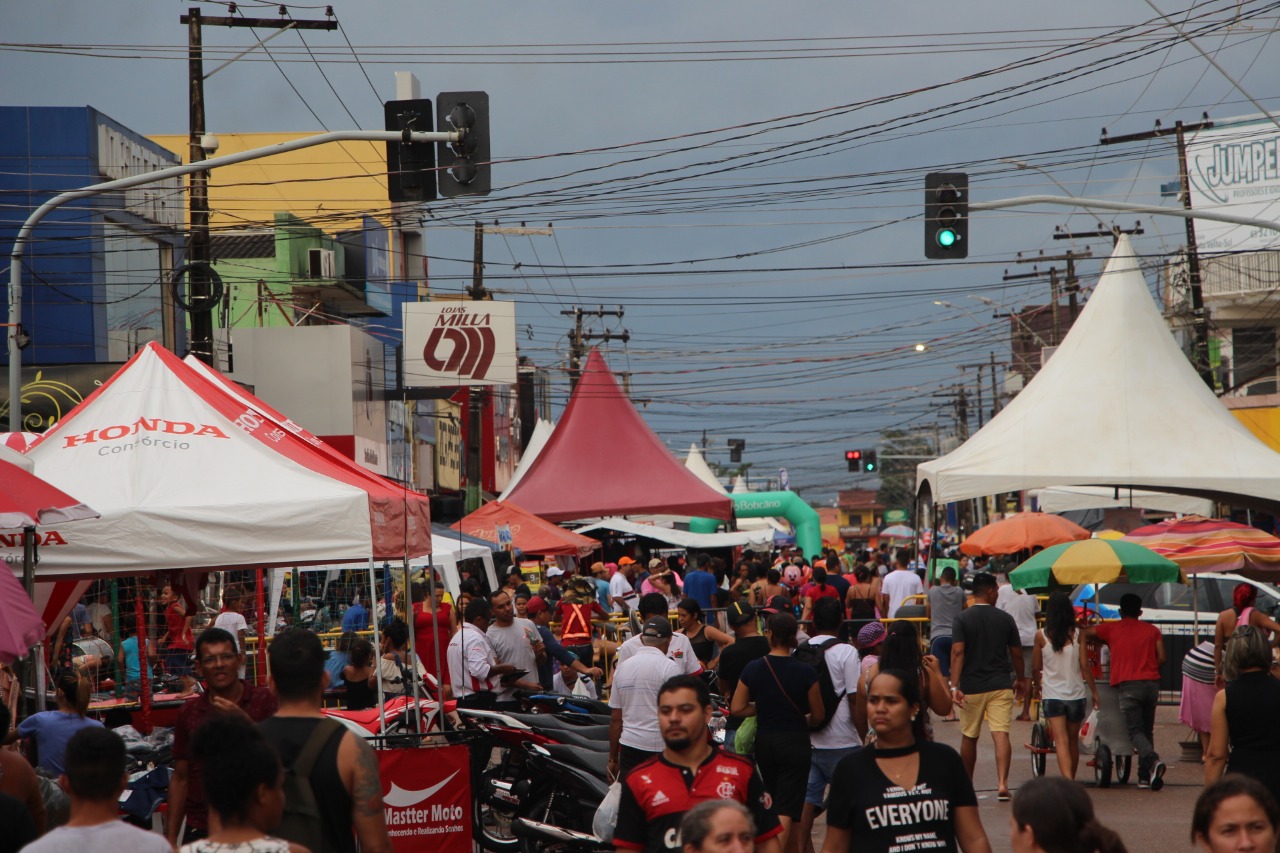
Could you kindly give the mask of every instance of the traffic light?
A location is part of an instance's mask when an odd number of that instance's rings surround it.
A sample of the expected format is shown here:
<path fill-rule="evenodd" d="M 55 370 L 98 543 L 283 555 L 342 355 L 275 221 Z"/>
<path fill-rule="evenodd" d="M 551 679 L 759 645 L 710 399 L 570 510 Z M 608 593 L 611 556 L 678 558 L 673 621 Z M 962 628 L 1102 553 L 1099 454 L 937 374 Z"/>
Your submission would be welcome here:
<path fill-rule="evenodd" d="M 862 469 L 864 473 L 874 473 L 878 472 L 877 455 L 877 450 L 867 450 L 862 452 Z"/>
<path fill-rule="evenodd" d="M 445 132 L 457 129 L 466 131 L 461 140 L 451 143 L 436 143 L 440 168 L 438 180 L 440 196 L 449 197 L 489 194 L 491 190 L 489 101 L 486 92 L 445 92 L 439 94 L 436 102 L 437 130 Z"/>
<path fill-rule="evenodd" d="M 393 202 L 416 202 L 429 201 L 436 198 L 435 149 L 433 143 L 386 142 L 386 153 L 389 200 Z M 411 130 L 421 132 L 432 132 L 434 117 L 431 99 L 416 99 L 412 100 L 389 101 L 384 104 L 384 129 L 394 131 Z"/>
<path fill-rule="evenodd" d="M 862 459 L 862 450 L 847 450 L 845 453 L 848 471 L 853 472 L 857 472 L 861 471 Z"/>
<path fill-rule="evenodd" d="M 744 439 L 730 439 L 727 441 L 730 451 L 730 461 L 734 463 L 741 463 L 743 451 L 746 443 Z"/>
<path fill-rule="evenodd" d="M 968 177 L 966 172 L 935 172 L 925 175 L 925 256 L 929 259 L 962 259 L 968 256 Z"/>

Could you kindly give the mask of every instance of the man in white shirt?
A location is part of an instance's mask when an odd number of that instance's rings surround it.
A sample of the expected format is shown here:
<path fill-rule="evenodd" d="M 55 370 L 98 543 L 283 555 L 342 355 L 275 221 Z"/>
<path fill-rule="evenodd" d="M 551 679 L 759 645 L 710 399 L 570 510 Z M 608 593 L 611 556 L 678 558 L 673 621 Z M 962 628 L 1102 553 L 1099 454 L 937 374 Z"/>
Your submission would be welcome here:
<path fill-rule="evenodd" d="M 537 666 L 546 660 L 546 651 L 535 624 L 528 619 L 516 617 L 513 599 L 504 589 L 490 594 L 490 601 L 492 605 L 493 623 L 487 629 L 486 633 L 499 663 L 513 665 L 516 671 L 524 673 L 517 678 L 503 682 L 498 691 L 498 702 L 515 701 L 515 690 L 520 689 L 538 691 L 543 690 L 537 679 Z"/>
<path fill-rule="evenodd" d="M 901 549 L 896 556 L 894 570 L 885 575 L 882 581 L 880 600 L 881 613 L 888 618 L 895 617 L 898 609 L 908 597 L 923 593 L 923 584 L 919 576 L 908 567 L 913 557 L 911 549 Z"/>
<path fill-rule="evenodd" d="M 635 562 L 632 558 L 624 556 L 618 561 L 618 570 L 610 579 L 610 608 L 612 613 L 623 613 L 635 606 L 637 597 L 633 584 Z"/>
<path fill-rule="evenodd" d="M 673 634 L 670 622 L 662 615 L 647 619 L 639 636 L 641 643 L 637 651 L 618 665 L 609 698 L 611 713 L 610 731 L 609 774 L 611 779 L 621 779 L 630 769 L 664 750 L 664 745 L 659 724 L 657 701 L 660 688 L 669 678 L 683 674 L 681 668 L 666 657 Z"/>
<path fill-rule="evenodd" d="M 1039 608 L 1039 603 L 1036 597 L 1021 590 L 1017 590 L 1010 584 L 1006 572 L 997 576 L 1000 584 L 996 602 L 996 608 L 1012 615 L 1017 626 L 1022 647 L 1024 666 L 1024 672 L 1014 674 L 1019 677 L 1031 678 L 1032 656 L 1037 628 L 1036 616 Z M 1018 720 L 1029 721 L 1030 691 L 1026 691 L 1023 698 L 1023 705 Z"/>
<path fill-rule="evenodd" d="M 840 699 L 839 706 L 822 728 L 810 732 L 811 760 L 804 807 L 802 812 L 800 839 L 811 837 L 814 821 L 822 813 L 826 790 L 841 759 L 860 748 L 861 740 L 853 720 L 853 713 L 860 669 L 860 655 L 852 645 L 840 642 L 837 636 L 843 620 L 843 608 L 838 599 L 822 598 L 814 602 L 812 616 L 813 636 L 806 645 L 820 648 L 836 694 Z"/>
<path fill-rule="evenodd" d="M 464 613 L 464 620 L 449 642 L 446 652 L 448 672 L 453 695 L 462 707 L 492 708 L 501 676 L 514 672 L 516 668 L 513 664 L 499 664 L 492 645 L 486 634 L 492 615 L 492 604 L 485 598 L 475 598 L 469 602 Z"/>
<path fill-rule="evenodd" d="M 690 641 L 683 633 L 675 632 L 666 651 L 667 657 L 679 666 L 682 674 L 696 675 L 702 672 L 702 667 L 695 654 Z M 661 593 L 650 593 L 640 597 L 638 607 L 639 617 L 642 623 L 653 617 L 667 617 L 669 611 L 666 599 Z M 615 667 L 619 665 L 642 649 L 642 634 L 636 634 L 622 643 L 617 650 Z"/>

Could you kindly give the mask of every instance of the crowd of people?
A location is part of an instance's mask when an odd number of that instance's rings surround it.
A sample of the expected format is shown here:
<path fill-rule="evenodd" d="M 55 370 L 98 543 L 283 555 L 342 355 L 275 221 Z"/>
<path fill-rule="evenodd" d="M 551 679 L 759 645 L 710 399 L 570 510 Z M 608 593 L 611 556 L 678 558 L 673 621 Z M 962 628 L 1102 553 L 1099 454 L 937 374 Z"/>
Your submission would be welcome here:
<path fill-rule="evenodd" d="M 163 661 L 201 685 L 176 716 L 166 836 L 134 830 L 116 820 L 126 761 L 121 738 L 86 713 L 93 680 L 73 662 L 57 670 L 56 708 L 13 722 L 7 704 L 0 704 L 4 744 L 25 739 L 38 764 L 0 748 L 0 822 L 15 829 L 0 838 L 0 850 L 241 850 L 263 853 L 389 850 L 376 759 L 367 743 L 321 713 L 326 691 L 341 685 L 348 708 L 367 708 L 420 680 L 467 708 L 516 708 L 523 689 L 609 696 L 609 773 L 622 791 L 613 842 L 619 850 L 889 852 L 911 848 L 986 853 L 990 848 L 973 783 L 984 726 L 990 732 L 999 801 L 1010 801 L 1009 836 L 1016 853 L 1124 853 L 1124 842 L 1096 820 L 1088 795 L 1076 783 L 1080 723 L 1101 702 L 1090 645 L 1110 648 L 1110 684 L 1138 759 L 1138 786 L 1159 792 L 1166 769 L 1154 745 L 1154 720 L 1164 648 L 1159 629 L 1141 619 L 1141 600 L 1125 594 L 1117 621 L 1086 626 L 1065 594 L 1053 593 L 1044 607 L 992 573 L 974 570 L 965 581 L 950 567 L 926 587 L 920 561 L 906 549 L 895 553 L 749 556 L 732 569 L 703 553 L 684 561 L 625 557 L 575 571 L 553 566 L 535 595 L 517 570 L 490 592 L 468 579 L 454 602 L 445 599 L 441 584 L 412 583 L 381 613 L 354 602 L 341 615 L 342 636 L 331 652 L 310 629 L 278 632 L 268 645 L 269 686 L 244 680 L 246 623 L 234 596 L 210 627 L 196 631 L 179 595 L 163 588 Z M 1183 717 L 1205 721 L 1205 787 L 1193 816 L 1190 838 L 1211 853 L 1237 848 L 1241 837 L 1271 853 L 1280 816 L 1279 741 L 1268 710 L 1280 706 L 1269 617 L 1257 613 L 1243 584 L 1232 609 L 1220 615 L 1214 641 L 1195 651 L 1196 683 L 1213 689 L 1183 691 Z M 1037 694 L 1057 752 L 1058 776 L 1010 788 L 1011 721 Z M 131 676 L 128 625 L 110 625 L 109 612 L 62 629 L 121 636 L 121 670 Z M 49 815 L 41 779 L 58 781 L 69 797 L 69 815 Z M 724 745 L 707 735 L 714 716 L 713 689 L 727 702 Z M 959 751 L 935 740 L 937 724 L 959 722 Z M 612 631 L 622 615 L 634 628 L 621 644 Z M 907 615 L 927 618 L 930 635 L 921 633 Z M 376 617 L 378 647 L 364 637 Z M 816 841 L 815 822 L 825 814 L 826 833 Z"/>

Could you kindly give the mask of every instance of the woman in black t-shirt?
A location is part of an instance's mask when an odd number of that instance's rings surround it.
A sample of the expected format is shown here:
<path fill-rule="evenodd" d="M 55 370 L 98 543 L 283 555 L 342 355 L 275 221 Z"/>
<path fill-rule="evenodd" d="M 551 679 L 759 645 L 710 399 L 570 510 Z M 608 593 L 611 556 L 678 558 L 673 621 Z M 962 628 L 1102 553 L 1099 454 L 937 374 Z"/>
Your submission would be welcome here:
<path fill-rule="evenodd" d="M 828 829 L 821 853 L 904 853 L 911 850 L 920 853 L 990 853 L 990 845 L 980 820 L 973 786 L 956 751 L 948 746 L 925 740 L 919 679 L 914 674 L 886 668 L 871 680 L 867 705 L 870 725 L 877 734 L 875 745 L 859 750 L 838 763 L 831 785 L 827 817 Z"/>
<path fill-rule="evenodd" d="M 766 632 L 770 645 L 770 653 L 745 665 L 732 700 L 731 713 L 738 717 L 757 716 L 755 758 L 763 781 L 783 828 L 779 843 L 785 851 L 792 823 L 801 817 L 810 766 L 809 726 L 822 723 L 824 708 L 816 672 L 812 667 L 791 658 L 791 651 L 796 645 L 798 626 L 795 616 L 788 612 L 778 612 L 769 617 Z"/>

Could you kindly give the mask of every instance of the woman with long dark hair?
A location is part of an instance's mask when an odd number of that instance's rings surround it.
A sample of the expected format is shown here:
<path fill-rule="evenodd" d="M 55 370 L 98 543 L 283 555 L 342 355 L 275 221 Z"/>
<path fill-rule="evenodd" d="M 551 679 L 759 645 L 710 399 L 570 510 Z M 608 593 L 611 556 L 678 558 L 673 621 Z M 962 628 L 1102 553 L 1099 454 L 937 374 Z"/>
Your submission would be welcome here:
<path fill-rule="evenodd" d="M 746 664 L 732 699 L 731 714 L 737 718 L 757 716 L 756 760 L 765 788 L 773 799 L 773 806 L 783 828 L 779 843 L 782 850 L 788 850 L 788 840 L 793 823 L 799 820 L 802 814 L 811 760 L 809 728 L 822 722 L 824 710 L 817 674 L 813 668 L 792 658 L 791 654 L 797 643 L 798 622 L 790 612 L 779 612 L 769 616 L 766 632 L 771 647 L 768 655 Z"/>
<path fill-rule="evenodd" d="M 887 853 L 891 850 L 918 849 L 970 853 L 990 853 L 990 844 L 978 814 L 976 793 L 959 756 L 953 748 L 927 740 L 924 729 L 923 704 L 917 673 L 885 668 L 870 681 L 867 702 L 871 728 L 876 732 L 875 743 L 848 756 L 837 765 L 828 800 L 827 832 L 821 853 Z"/>
<path fill-rule="evenodd" d="M 434 596 L 426 582 L 414 582 L 410 588 L 413 605 L 412 622 L 414 633 L 414 649 L 426 672 L 440 684 L 448 681 L 447 677 L 442 677 L 441 671 L 447 671 L 445 660 L 446 648 L 457 626 L 457 615 L 455 609 L 443 599 L 445 586 L 437 580 L 434 586 Z"/>
<path fill-rule="evenodd" d="M 376 679 L 374 665 L 374 648 L 368 640 L 361 638 L 353 641 L 349 644 L 349 662 L 342 672 L 342 684 L 345 688 L 344 706 L 348 710 L 362 710 L 374 707 L 377 703 Z"/>
<path fill-rule="evenodd" d="M 734 637 L 705 623 L 701 606 L 697 601 L 691 598 L 685 598 L 680 601 L 677 607 L 679 630 L 689 639 L 695 655 L 704 669 L 714 669 L 713 661 L 718 657 L 721 650 L 734 642 Z"/>
<path fill-rule="evenodd" d="M 846 596 L 846 607 L 849 620 L 856 622 L 868 622 L 877 619 L 876 604 L 880 595 L 880 578 L 874 575 L 869 567 L 863 562 L 854 567 L 854 581 L 851 585 Z"/>
<path fill-rule="evenodd" d="M 1075 608 L 1064 592 L 1054 592 L 1046 605 L 1044 627 L 1037 632 L 1034 642 L 1032 670 L 1034 686 L 1040 688 L 1043 712 L 1053 737 L 1060 771 L 1065 778 L 1074 779 L 1079 765 L 1078 735 L 1086 713 L 1086 700 L 1091 697 L 1093 709 L 1100 706 L 1099 697 L 1092 670 L 1087 658 L 1087 647 L 1076 623 Z"/>
<path fill-rule="evenodd" d="M 1010 821 L 1012 847 L 1015 853 L 1127 853 L 1125 845 L 1117 833 L 1097 821 L 1090 797 L 1080 785 L 1065 778 L 1039 777 L 1031 780 L 1020 787 L 1013 799 Z"/>
<path fill-rule="evenodd" d="M 915 623 L 907 621 L 896 621 L 890 625 L 877 662 L 864 673 L 860 688 L 855 698 L 854 717 L 856 723 L 867 719 L 867 687 L 878 672 L 893 669 L 917 674 L 917 688 L 923 700 L 921 717 L 926 739 L 932 740 L 932 727 L 929 721 L 929 711 L 943 718 L 950 714 L 953 708 L 952 696 L 946 677 L 942 675 L 939 662 L 933 655 L 922 655 L 919 636 Z"/>
<path fill-rule="evenodd" d="M 67 743 L 76 732 L 85 727 L 102 726 L 102 722 L 85 717 L 91 697 L 91 686 L 88 680 L 73 670 L 66 670 L 58 676 L 55 697 L 58 710 L 40 712 L 30 715 L 4 737 L 2 743 L 7 744 L 22 738 L 34 738 L 39 758 L 37 768 L 43 775 L 56 780 L 66 771 L 63 762 Z"/>
<path fill-rule="evenodd" d="M 1225 773 L 1239 773 L 1259 780 L 1280 801 L 1280 732 L 1274 723 L 1280 711 L 1280 682 L 1269 674 L 1273 661 L 1272 648 L 1264 631 L 1250 625 L 1242 625 L 1236 628 L 1226 647 L 1223 663 L 1227 685 L 1215 698 L 1212 710 L 1211 734 L 1204 774 L 1206 784 L 1211 784 Z"/>

